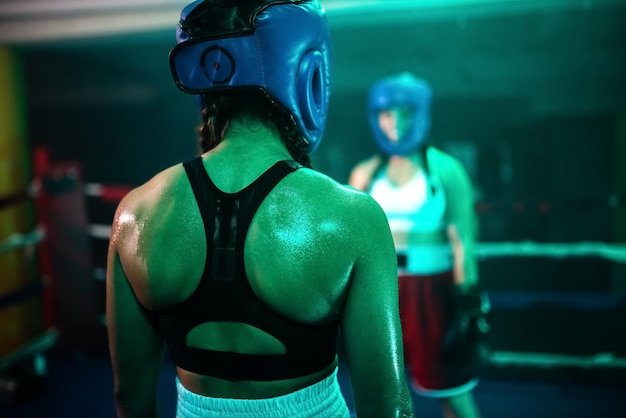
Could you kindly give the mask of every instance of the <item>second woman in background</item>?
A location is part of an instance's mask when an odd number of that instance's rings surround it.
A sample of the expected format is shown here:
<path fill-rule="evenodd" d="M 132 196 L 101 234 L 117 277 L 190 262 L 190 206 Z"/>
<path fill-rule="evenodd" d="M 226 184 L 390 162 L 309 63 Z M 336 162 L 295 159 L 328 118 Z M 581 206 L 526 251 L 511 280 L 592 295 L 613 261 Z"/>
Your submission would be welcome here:
<path fill-rule="evenodd" d="M 412 386 L 418 394 L 440 399 L 446 417 L 471 418 L 480 416 L 471 394 L 477 383 L 474 367 L 482 356 L 482 334 L 488 329 L 483 315 L 488 308 L 478 289 L 477 267 L 473 251 L 476 233 L 472 184 L 461 162 L 449 154 L 427 143 L 430 125 L 431 88 L 426 82 L 407 72 L 382 79 L 371 88 L 368 101 L 368 115 L 373 136 L 382 153 L 358 164 L 351 173 L 349 182 L 353 187 L 369 192 L 385 211 L 391 228 L 398 258 L 400 305 L 406 363 Z"/>

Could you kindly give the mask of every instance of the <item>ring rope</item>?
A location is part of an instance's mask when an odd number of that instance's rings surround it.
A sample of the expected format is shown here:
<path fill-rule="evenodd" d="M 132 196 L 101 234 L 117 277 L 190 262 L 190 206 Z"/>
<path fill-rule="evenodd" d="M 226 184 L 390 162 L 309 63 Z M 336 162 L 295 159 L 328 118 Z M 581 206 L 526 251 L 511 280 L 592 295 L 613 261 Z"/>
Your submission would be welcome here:
<path fill-rule="evenodd" d="M 476 244 L 475 253 L 478 258 L 511 257 L 528 257 L 530 256 L 541 257 L 564 258 L 569 257 L 602 257 L 615 262 L 626 263 L 626 244 L 613 244 L 598 242 L 558 243 L 539 243 L 528 241 L 521 242 L 512 242 L 482 243 Z"/>
<path fill-rule="evenodd" d="M 32 231 L 25 234 L 21 234 L 17 233 L 11 235 L 3 241 L 0 242 L 0 254 L 14 249 L 36 244 L 44 240 L 45 236 L 45 230 L 39 226 Z"/>
<path fill-rule="evenodd" d="M 512 366 L 526 367 L 531 366 L 541 368 L 566 367 L 580 367 L 585 369 L 602 368 L 609 368 L 626 369 L 626 358 L 616 356 L 614 353 L 608 352 L 585 356 L 575 355 L 543 353 L 519 352 L 503 351 L 496 351 L 491 354 L 488 364 L 501 367 Z"/>
<path fill-rule="evenodd" d="M 112 230 L 112 225 L 100 224 L 92 224 L 88 226 L 88 232 L 91 237 L 98 239 L 102 239 L 106 240 L 110 239 L 111 234 Z"/>

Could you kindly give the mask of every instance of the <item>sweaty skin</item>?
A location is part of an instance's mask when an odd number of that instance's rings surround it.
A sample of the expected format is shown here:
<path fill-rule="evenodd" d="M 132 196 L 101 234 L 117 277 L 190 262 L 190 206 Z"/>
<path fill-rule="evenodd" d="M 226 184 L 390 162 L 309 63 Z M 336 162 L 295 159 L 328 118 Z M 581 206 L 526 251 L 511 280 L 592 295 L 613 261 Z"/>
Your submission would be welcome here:
<path fill-rule="evenodd" d="M 342 185 L 314 170 L 301 168 L 284 178 L 262 203 L 252 221 L 244 246 L 245 267 L 251 286 L 261 300 L 277 312 L 293 320 L 306 323 L 323 323 L 338 319 L 358 417 L 411 417 L 413 410 L 405 380 L 398 306 L 397 272 L 394 245 L 384 213 L 369 195 Z M 110 347 L 115 379 L 116 406 L 120 417 L 158 416 L 157 383 L 165 347 L 155 316 L 150 310 L 171 307 L 185 300 L 198 285 L 204 266 L 207 246 L 201 216 L 183 168 L 180 164 L 163 171 L 124 197 L 116 211 L 109 251 L 107 274 L 107 316 Z M 235 192 L 243 189 L 277 161 L 291 158 L 273 128 L 248 120 L 231 120 L 221 144 L 203 156 L 205 169 L 218 188 L 226 192 Z M 196 374 L 178 368 L 177 373 L 183 385 L 195 393 L 212 397 L 259 398 L 282 395 L 318 382 L 334 368 L 335 363 L 325 370 L 299 378 L 265 382 L 231 381 Z M 217 323 L 200 325 L 188 335 L 188 343 L 193 346 L 249 353 L 282 353 L 285 347 L 275 338 L 247 325 Z"/>

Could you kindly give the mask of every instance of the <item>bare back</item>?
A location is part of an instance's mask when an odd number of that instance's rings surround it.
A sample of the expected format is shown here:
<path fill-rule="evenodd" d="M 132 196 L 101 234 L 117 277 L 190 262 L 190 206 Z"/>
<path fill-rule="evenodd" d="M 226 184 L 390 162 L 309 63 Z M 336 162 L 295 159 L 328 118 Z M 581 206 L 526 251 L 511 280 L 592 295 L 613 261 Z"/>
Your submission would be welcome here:
<path fill-rule="evenodd" d="M 252 221 L 244 244 L 244 262 L 250 284 L 259 298 L 275 311 L 292 320 L 305 323 L 325 323 L 339 319 L 344 307 L 353 270 L 372 240 L 372 234 L 366 234 L 368 216 L 380 216 L 377 206 L 364 194 L 340 185 L 326 176 L 309 169 L 299 169 L 282 180 L 262 203 Z M 198 285 L 205 262 L 207 245 L 200 212 L 183 169 L 180 165 L 168 169 L 128 196 L 124 203 L 128 211 L 127 218 L 134 218 L 127 228 L 121 228 L 118 249 L 121 265 L 139 301 L 149 309 L 161 309 L 174 306 L 186 299 Z M 251 354 L 280 353 L 284 350 L 280 342 L 258 330 L 239 324 L 206 324 L 189 334 L 190 343 L 199 348 L 229 350 Z M 213 396 L 246 396 L 287 392 L 311 384 L 328 374 L 329 370 L 281 384 L 261 382 L 228 382 L 179 370 L 181 381 L 191 390 Z M 233 192 L 246 183 L 233 173 L 229 175 L 222 171 L 214 182 L 225 191 Z M 233 183 L 227 178 L 237 178 Z"/>
<path fill-rule="evenodd" d="M 395 416 L 400 411 L 413 411 L 404 374 L 401 332 L 398 311 L 397 269 L 394 246 L 385 215 L 379 205 L 368 194 L 340 184 L 315 170 L 301 168 L 283 178 L 266 197 L 253 217 L 244 242 L 244 264 L 250 285 L 258 298 L 275 312 L 296 322 L 310 324 L 338 323 L 357 412 L 361 416 Z M 163 171 L 124 198 L 116 211 L 109 251 L 107 274 L 107 317 L 117 392 L 125 393 L 131 384 L 147 403 L 154 398 L 153 384 L 158 378 L 165 343 L 154 311 L 174 306 L 184 301 L 193 293 L 201 279 L 207 255 L 207 245 L 202 218 L 190 184 L 181 164 Z M 223 192 L 234 193 L 249 185 L 276 162 L 290 157 L 278 139 L 257 136 L 255 141 L 225 139 L 217 148 L 204 155 L 204 166 L 214 184 Z M 270 381 L 234 381 L 178 370 L 178 377 L 186 388 L 201 395 L 230 398 L 262 398 L 282 395 L 320 381 L 336 367 L 336 362 L 325 369 L 302 377 Z M 259 329 L 244 324 L 222 323 L 202 323 L 187 334 L 187 343 L 197 348 L 251 354 L 284 354 L 285 348 L 279 340 Z"/>

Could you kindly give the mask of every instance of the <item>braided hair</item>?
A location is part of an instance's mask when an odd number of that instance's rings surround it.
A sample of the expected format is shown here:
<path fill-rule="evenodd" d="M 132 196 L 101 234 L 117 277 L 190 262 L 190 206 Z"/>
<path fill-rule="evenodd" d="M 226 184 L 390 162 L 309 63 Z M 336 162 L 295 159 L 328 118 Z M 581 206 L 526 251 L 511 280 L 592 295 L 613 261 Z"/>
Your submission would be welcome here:
<path fill-rule="evenodd" d="M 202 153 L 206 152 L 216 147 L 222 140 L 222 134 L 229 119 L 240 114 L 247 114 L 262 120 L 269 120 L 274 124 L 279 132 L 281 140 L 294 160 L 305 167 L 312 168 L 312 164 L 308 150 L 308 145 L 294 118 L 288 111 L 272 101 L 261 91 L 257 89 L 242 88 L 236 90 L 218 93 L 213 92 L 203 93 L 201 97 L 203 105 L 201 116 L 203 123 L 198 130 L 200 138 L 200 149 Z"/>

